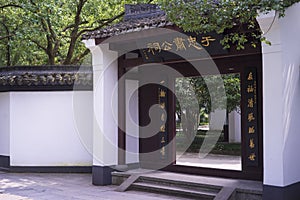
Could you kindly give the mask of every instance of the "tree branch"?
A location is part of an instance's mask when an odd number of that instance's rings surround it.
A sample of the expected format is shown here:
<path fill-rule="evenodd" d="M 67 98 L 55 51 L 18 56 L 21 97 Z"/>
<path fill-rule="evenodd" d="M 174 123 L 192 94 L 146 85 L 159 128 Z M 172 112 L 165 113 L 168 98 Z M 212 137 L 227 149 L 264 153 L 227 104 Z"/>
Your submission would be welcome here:
<path fill-rule="evenodd" d="M 81 19 L 80 15 L 81 17 L 82 10 L 84 6 L 87 1 L 88 0 L 80 0 L 77 6 L 77 9 L 74 21 L 74 27 L 71 33 L 71 39 L 67 54 L 65 61 L 62 63 L 66 65 L 69 64 L 70 64 L 74 51 L 76 42 L 78 38 L 78 36 L 77 38 L 80 23 Z"/>
<path fill-rule="evenodd" d="M 24 8 L 22 6 L 14 4 L 8 4 L 6 5 L 0 6 L 0 9 L 3 9 L 9 7 L 20 8 Z"/>
<path fill-rule="evenodd" d="M 29 0 L 32 5 L 36 6 L 36 4 L 33 0 Z"/>
<path fill-rule="evenodd" d="M 72 59 L 71 64 L 76 64 L 81 60 L 87 55 L 89 54 L 90 50 L 88 49 L 87 48 L 84 52 Z"/>
<path fill-rule="evenodd" d="M 11 35 L 1 36 L 0 35 L 0 40 L 8 38 L 15 36 L 14 34 L 9 34 Z"/>
<path fill-rule="evenodd" d="M 53 40 L 53 42 L 56 42 L 57 36 L 57 35 L 53 29 L 52 26 L 51 22 L 49 18 L 46 19 L 48 20 L 45 20 L 47 24 L 49 31 Z"/>
<path fill-rule="evenodd" d="M 37 41 L 33 39 L 30 39 L 30 41 L 34 43 L 40 48 L 46 52 L 47 50 L 48 49 L 43 46 Z"/>
<path fill-rule="evenodd" d="M 60 40 L 56 40 L 55 42 L 53 51 L 54 55 L 56 55 L 59 49 L 61 42 Z"/>
<path fill-rule="evenodd" d="M 68 26 L 63 29 L 62 32 L 68 31 L 67 30 L 75 27 L 75 24 L 72 24 Z M 79 25 L 90 23 L 87 21 L 82 21 L 82 23 L 81 21 Z"/>
<path fill-rule="evenodd" d="M 113 17 L 108 20 L 104 23 L 101 24 L 95 28 L 85 29 L 81 30 L 78 34 L 77 37 L 79 37 L 86 32 L 93 31 L 97 30 L 105 26 L 109 25 L 109 24 L 123 16 L 125 13 L 126 12 L 124 12 L 120 13 L 120 14 Z"/>

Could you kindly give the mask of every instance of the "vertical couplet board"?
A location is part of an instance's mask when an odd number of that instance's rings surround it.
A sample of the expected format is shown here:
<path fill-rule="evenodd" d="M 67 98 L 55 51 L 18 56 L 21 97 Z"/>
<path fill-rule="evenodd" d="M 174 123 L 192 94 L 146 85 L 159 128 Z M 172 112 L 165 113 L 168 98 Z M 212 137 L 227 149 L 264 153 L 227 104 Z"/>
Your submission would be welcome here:
<path fill-rule="evenodd" d="M 257 73 L 256 68 L 246 68 L 244 74 L 244 80 L 245 82 L 243 94 L 245 98 L 243 102 L 244 111 L 246 116 L 245 119 L 245 123 L 243 132 L 245 140 L 244 144 L 245 144 L 246 161 L 245 163 L 246 167 L 259 167 L 259 142 L 258 121 L 257 88 Z"/>
<path fill-rule="evenodd" d="M 168 123 L 170 119 L 169 120 L 168 113 L 168 99 L 169 92 L 168 87 L 168 78 L 165 76 L 160 74 L 156 74 L 149 78 L 151 67 L 148 69 L 143 69 L 141 76 L 144 78 L 139 80 L 140 85 L 139 90 L 139 113 L 140 135 L 140 140 L 139 138 L 140 146 L 140 161 L 141 167 L 150 169 L 158 167 L 162 167 L 167 166 L 169 162 L 170 156 L 168 155 L 170 150 L 167 146 L 169 142 L 169 127 Z M 150 108 L 155 105 L 155 110 L 159 112 L 151 115 Z M 148 82 L 153 82 L 150 84 L 144 84 Z M 153 130 L 157 130 L 157 132 L 153 132 Z M 159 109 L 156 109 L 157 105 Z M 148 81 L 152 79 L 155 80 Z"/>
<path fill-rule="evenodd" d="M 167 111 L 168 97 L 168 93 L 167 88 L 163 86 L 163 83 L 165 83 L 165 80 L 162 80 L 162 85 L 158 87 L 158 104 L 159 104 L 161 109 L 165 110 L 165 113 L 162 113 L 160 119 L 160 120 L 165 123 L 160 127 L 159 137 L 160 151 L 160 156 L 162 160 L 165 160 L 167 157 L 166 145 L 168 142 L 168 127 L 166 122 L 167 118 Z"/>

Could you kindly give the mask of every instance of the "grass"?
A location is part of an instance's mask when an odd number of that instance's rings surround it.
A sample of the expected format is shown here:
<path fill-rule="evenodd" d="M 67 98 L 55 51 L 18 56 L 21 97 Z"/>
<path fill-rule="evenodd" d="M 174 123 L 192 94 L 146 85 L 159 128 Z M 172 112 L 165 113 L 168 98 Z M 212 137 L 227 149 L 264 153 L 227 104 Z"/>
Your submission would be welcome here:
<path fill-rule="evenodd" d="M 227 155 L 233 155 L 240 156 L 241 154 L 241 144 L 239 143 L 232 143 L 224 142 L 223 135 L 222 133 L 216 144 L 212 144 L 212 150 L 210 153 L 216 154 Z M 211 137 L 210 135 L 206 134 L 206 131 L 198 131 L 193 141 L 189 147 L 186 151 L 187 152 L 199 153 L 199 149 L 200 149 L 203 142 L 206 137 Z M 176 148 L 179 149 L 183 149 L 184 147 L 184 141 L 186 141 L 185 136 L 181 133 L 177 133 L 176 138 Z"/>

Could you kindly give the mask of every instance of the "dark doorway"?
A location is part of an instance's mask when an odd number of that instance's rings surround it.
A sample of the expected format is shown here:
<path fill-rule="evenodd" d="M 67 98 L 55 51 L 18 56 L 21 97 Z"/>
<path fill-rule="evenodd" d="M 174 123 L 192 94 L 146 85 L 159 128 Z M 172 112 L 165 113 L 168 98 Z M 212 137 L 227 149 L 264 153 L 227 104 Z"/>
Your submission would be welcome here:
<path fill-rule="evenodd" d="M 217 51 L 207 57 L 190 57 L 185 60 L 181 57 L 175 56 L 169 52 L 159 51 L 149 57 L 145 57 L 141 52 L 146 52 L 150 55 L 152 49 L 147 49 L 132 51 L 130 55 L 125 55 L 119 59 L 119 76 L 133 69 L 132 75 L 127 78 L 139 81 L 138 97 L 139 133 L 139 157 L 140 167 L 147 168 L 161 169 L 176 172 L 245 179 L 262 180 L 263 174 L 263 145 L 262 122 L 262 59 L 260 43 L 254 49 L 250 43 L 246 45 L 244 50 L 239 51 L 233 46 L 228 50 L 221 52 Z M 225 116 L 217 143 L 210 150 L 207 155 L 210 156 L 216 156 L 220 154 L 224 156 L 238 156 L 236 160 L 236 167 L 215 167 L 217 166 L 199 164 L 200 161 L 195 164 L 188 164 L 177 156 L 178 149 L 180 145 L 176 144 L 176 139 L 180 139 L 180 129 L 183 129 L 178 122 L 178 114 L 176 117 L 176 80 L 201 77 L 202 78 L 212 77 L 217 75 L 223 76 L 223 81 L 228 77 L 233 77 L 238 79 L 238 92 L 240 104 L 231 109 L 226 108 Z M 211 124 L 205 124 L 205 117 L 214 110 L 201 107 L 198 111 L 204 113 L 195 119 L 204 122 L 196 125 L 196 135 L 199 127 L 198 139 L 201 144 L 208 137 L 205 131 L 205 125 L 211 126 Z M 240 118 L 236 120 L 237 124 L 236 133 L 232 141 L 232 125 L 230 125 L 233 109 Z M 120 130 L 119 139 L 119 147 L 126 150 L 125 139 L 125 133 Z M 177 72 L 177 74 L 159 69 L 162 64 Z M 146 128 L 152 121 L 153 119 L 158 128 L 155 132 L 150 128 Z M 156 110 L 157 112 L 152 119 L 150 111 Z M 141 65 L 145 65 L 142 70 L 133 68 Z M 153 38 L 145 39 L 145 41 L 153 42 Z M 212 70 L 211 62 L 218 70 Z M 128 41 L 126 41 L 127 46 L 132 44 Z M 118 44 L 110 47 L 118 47 Z M 191 145 L 195 142 L 193 138 Z M 199 148 L 201 146 L 196 146 L 195 149 Z M 167 117 L 162 117 L 165 113 Z M 189 151 L 193 151 L 188 146 Z M 126 107 L 121 105 L 119 108 Z M 223 159 L 214 159 L 218 161 Z"/>
<path fill-rule="evenodd" d="M 202 146 L 197 146 L 197 138 L 199 143 L 203 142 L 201 138 L 209 137 L 205 134 L 207 128 L 206 124 L 205 113 L 199 116 L 198 133 L 191 143 L 191 147 L 180 153 L 183 157 L 178 156 L 178 148 L 180 148 L 180 128 L 182 132 L 176 113 L 176 94 L 172 91 L 165 89 L 166 94 L 165 103 L 165 110 L 168 114 L 163 133 L 159 131 L 151 137 L 140 139 L 140 158 L 141 166 L 145 168 L 155 168 L 159 166 L 167 165 L 164 170 L 176 172 L 227 177 L 258 180 L 262 180 L 262 170 L 263 166 L 262 151 L 262 90 L 261 54 L 245 55 L 232 58 L 231 57 L 214 59 L 223 80 L 228 81 L 232 78 L 238 80 L 238 84 L 235 83 L 239 91 L 240 104 L 230 111 L 226 110 L 226 119 L 216 144 L 202 161 L 195 159 L 189 159 L 194 150 Z M 145 125 L 149 123 L 149 117 L 147 113 L 152 105 L 160 103 L 159 91 L 164 88 L 159 84 L 154 84 L 141 87 L 139 90 L 139 117 L 141 126 Z M 159 79 L 168 82 L 168 88 L 176 88 L 176 80 L 198 81 L 199 74 L 186 62 L 180 63 L 172 63 L 168 65 L 182 74 L 187 78 L 179 78 L 164 73 Z M 233 111 L 237 112 L 234 115 L 238 115 L 239 119 L 234 121 L 238 123 L 234 135 L 227 132 L 233 128 L 228 121 L 232 120 Z M 156 154 L 146 155 L 143 153 L 156 151 Z M 204 76 L 214 76 L 214 74 L 205 74 Z M 201 60 L 197 63 L 201 66 Z M 148 133 L 140 132 L 142 135 Z M 163 143 L 171 144 L 167 146 Z"/>

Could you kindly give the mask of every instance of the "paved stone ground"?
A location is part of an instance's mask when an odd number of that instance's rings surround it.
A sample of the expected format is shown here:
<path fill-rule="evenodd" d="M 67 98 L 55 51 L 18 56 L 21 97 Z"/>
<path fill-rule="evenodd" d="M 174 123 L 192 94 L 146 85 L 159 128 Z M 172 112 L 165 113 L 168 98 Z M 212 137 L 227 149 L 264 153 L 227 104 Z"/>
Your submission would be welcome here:
<path fill-rule="evenodd" d="M 38 173 L 34 174 L 20 173 L 10 173 L 0 172 L 0 200 L 168 200 L 183 200 L 184 198 L 148 193 L 135 191 L 119 192 L 114 191 L 117 186 L 93 186 L 91 183 L 91 174 L 56 174 Z"/>
<path fill-rule="evenodd" d="M 183 165 L 200 167 L 211 168 L 221 169 L 238 170 L 242 170 L 241 156 L 220 155 L 218 154 L 209 154 L 207 155 L 203 158 L 199 157 L 199 153 L 185 153 L 178 157 L 177 156 L 176 164 Z"/>

